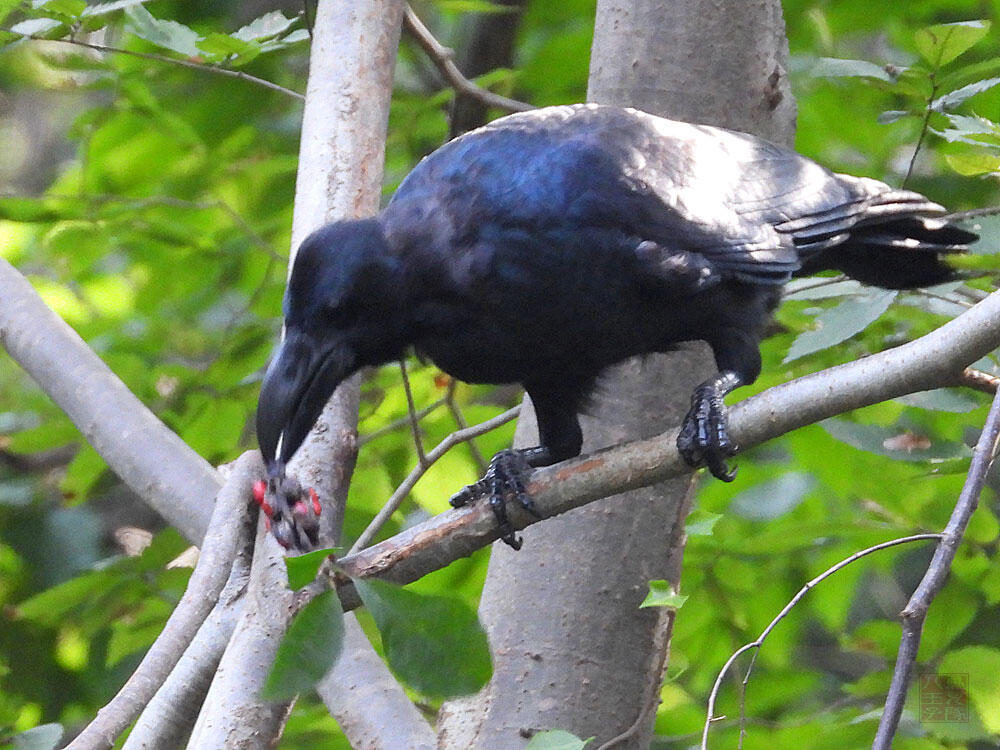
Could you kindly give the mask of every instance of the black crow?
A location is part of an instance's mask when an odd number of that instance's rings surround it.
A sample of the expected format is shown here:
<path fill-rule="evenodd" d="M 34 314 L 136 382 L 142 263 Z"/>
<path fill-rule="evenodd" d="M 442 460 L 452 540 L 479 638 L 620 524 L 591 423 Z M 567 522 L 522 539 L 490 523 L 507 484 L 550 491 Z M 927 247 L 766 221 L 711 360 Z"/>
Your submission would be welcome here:
<path fill-rule="evenodd" d="M 396 361 L 410 344 L 455 378 L 474 383 L 522 383 L 538 412 L 539 446 L 497 454 L 485 478 L 452 498 L 457 506 L 482 493 L 490 498 L 505 542 L 519 544 L 505 515 L 504 496 L 513 496 L 532 509 L 522 487 L 525 470 L 577 456 L 582 442 L 577 413 L 603 369 L 632 355 L 667 351 L 684 341 L 703 340 L 711 346 L 720 372 L 696 389 L 677 444 L 691 466 L 704 464 L 721 480 L 734 478 L 726 460 L 737 450 L 727 435 L 724 396 L 738 386 L 752 383 L 760 373 L 759 340 L 786 281 L 794 276 L 835 268 L 862 282 L 895 289 L 934 284 L 952 275 L 939 255 L 961 251 L 977 236 L 948 222 L 944 208 L 921 195 L 870 179 L 836 174 L 790 150 L 747 134 L 664 119 L 631 109 L 589 104 L 551 107 L 505 117 L 450 142 L 418 163 L 378 217 L 330 224 L 315 231 L 299 247 L 285 298 L 285 336 L 264 376 L 257 417 L 257 437 L 272 480 L 284 480 L 284 467 L 303 441 L 335 387 L 358 368 Z"/>

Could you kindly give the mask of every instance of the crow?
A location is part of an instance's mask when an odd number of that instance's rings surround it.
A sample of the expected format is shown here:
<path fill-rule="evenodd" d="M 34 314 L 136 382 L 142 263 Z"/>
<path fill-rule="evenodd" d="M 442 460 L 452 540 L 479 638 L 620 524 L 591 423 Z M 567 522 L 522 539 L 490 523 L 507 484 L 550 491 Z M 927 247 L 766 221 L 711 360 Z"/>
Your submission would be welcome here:
<path fill-rule="evenodd" d="M 889 288 L 917 287 L 945 281 L 954 274 L 940 255 L 962 251 L 978 237 L 948 221 L 944 208 L 919 194 L 870 179 L 837 174 L 788 149 L 744 133 L 661 118 L 633 109 L 584 104 L 552 107 L 511 115 L 458 137 L 423 159 L 404 180 L 389 203 L 375 218 L 334 222 L 313 232 L 298 249 L 284 300 L 285 335 L 264 376 L 257 414 L 257 435 L 272 483 L 284 481 L 285 466 L 306 437 L 336 385 L 358 369 L 397 360 L 410 345 L 453 377 L 472 383 L 521 383 L 538 413 L 539 446 L 496 454 L 485 477 L 451 499 L 455 506 L 486 495 L 498 519 L 500 538 L 516 548 L 521 544 L 506 516 L 505 501 L 510 496 L 535 511 L 525 489 L 525 472 L 579 455 L 582 437 L 577 415 L 604 369 L 628 357 L 670 350 L 682 342 L 701 340 L 711 345 L 719 373 L 697 387 L 676 444 L 685 460 L 728 482 L 736 475 L 727 460 L 737 451 L 727 433 L 724 395 L 754 381 L 761 371 L 759 342 L 786 280 L 834 268 L 861 282 Z"/>

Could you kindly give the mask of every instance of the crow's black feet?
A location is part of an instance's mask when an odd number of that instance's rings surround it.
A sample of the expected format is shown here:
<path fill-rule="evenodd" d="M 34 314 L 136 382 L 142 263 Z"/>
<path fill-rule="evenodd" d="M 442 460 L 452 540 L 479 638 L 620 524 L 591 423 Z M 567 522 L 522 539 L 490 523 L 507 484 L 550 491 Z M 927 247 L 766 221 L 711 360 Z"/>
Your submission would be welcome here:
<path fill-rule="evenodd" d="M 311 488 L 306 490 L 293 478 L 282 475 L 256 482 L 253 488 L 253 497 L 264 515 L 265 526 L 283 548 L 297 552 L 307 552 L 318 546 L 319 520 L 322 509 L 315 491 Z"/>
<path fill-rule="evenodd" d="M 501 540 L 517 551 L 522 547 L 522 539 L 516 535 L 507 513 L 506 503 L 508 499 L 514 499 L 528 512 L 537 518 L 541 518 L 531 498 L 525 490 L 525 480 L 531 468 L 523 452 L 518 450 L 505 450 L 496 454 L 492 459 L 484 477 L 475 483 L 464 488 L 453 496 L 450 501 L 452 507 L 461 507 L 480 498 L 487 498 L 496 519 Z"/>
<path fill-rule="evenodd" d="M 738 448 L 731 440 L 728 433 L 727 409 L 723 401 L 725 391 L 713 380 L 697 387 L 692 397 L 691 407 L 684 419 L 677 441 L 677 447 L 685 461 L 694 468 L 705 464 L 714 476 L 728 483 L 735 478 L 737 471 L 735 467 L 730 469 L 726 460 L 737 453 Z"/>

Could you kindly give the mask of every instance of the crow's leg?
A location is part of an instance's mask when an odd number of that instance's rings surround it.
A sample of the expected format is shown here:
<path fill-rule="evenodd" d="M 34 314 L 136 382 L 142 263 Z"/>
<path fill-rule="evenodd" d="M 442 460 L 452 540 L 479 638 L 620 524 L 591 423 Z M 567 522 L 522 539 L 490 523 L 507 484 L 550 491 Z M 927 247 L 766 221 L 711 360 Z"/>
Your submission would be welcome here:
<path fill-rule="evenodd" d="M 738 452 L 738 447 L 731 439 L 728 432 L 727 408 L 722 399 L 737 387 L 754 382 L 760 373 L 761 361 L 758 344 L 759 339 L 754 331 L 733 327 L 721 330 L 708 340 L 714 352 L 719 374 L 698 386 L 692 396 L 690 409 L 684 419 L 677 440 L 677 447 L 685 461 L 692 466 L 706 465 L 714 476 L 724 481 L 732 481 L 736 475 L 736 468 L 729 469 L 727 460 Z"/>
<path fill-rule="evenodd" d="M 525 488 L 531 469 L 552 464 L 579 454 L 582 442 L 582 434 L 576 414 L 576 406 L 583 391 L 577 388 L 549 388 L 529 384 L 528 389 L 536 412 L 539 428 L 540 446 L 522 449 L 510 449 L 499 452 L 492 459 L 485 475 L 481 480 L 464 488 L 451 498 L 450 503 L 455 507 L 461 507 L 479 498 L 487 497 L 496 519 L 501 540 L 516 550 L 521 548 L 522 541 L 516 534 L 508 516 L 506 504 L 508 499 L 514 499 L 529 513 L 537 518 L 541 517 Z"/>
<path fill-rule="evenodd" d="M 727 394 L 742 383 L 738 375 L 731 371 L 726 371 L 696 387 L 691 400 L 691 407 L 684 419 L 677 440 L 677 447 L 685 461 L 692 466 L 706 465 L 714 476 L 724 481 L 732 481 L 736 475 L 736 468 L 730 469 L 726 460 L 735 454 L 739 448 L 731 441 L 728 432 L 727 409 L 722 399 Z"/>

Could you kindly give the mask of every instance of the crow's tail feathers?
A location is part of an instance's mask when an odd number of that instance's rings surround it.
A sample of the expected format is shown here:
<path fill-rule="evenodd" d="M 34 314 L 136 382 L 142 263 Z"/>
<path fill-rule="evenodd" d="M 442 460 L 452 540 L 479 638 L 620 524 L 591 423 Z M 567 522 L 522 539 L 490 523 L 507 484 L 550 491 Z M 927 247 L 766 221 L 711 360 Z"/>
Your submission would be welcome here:
<path fill-rule="evenodd" d="M 978 240 L 978 235 L 959 226 L 958 222 L 968 222 L 985 212 L 947 214 L 943 207 L 912 191 L 887 189 L 882 185 L 883 190 L 858 202 L 839 207 L 823 217 L 812 217 L 814 224 L 790 227 L 802 260 L 801 276 L 822 270 L 836 269 L 861 282 L 891 289 L 909 288 L 932 285 L 956 278 L 956 271 L 943 260 L 942 256 L 965 252 L 970 244 Z"/>

